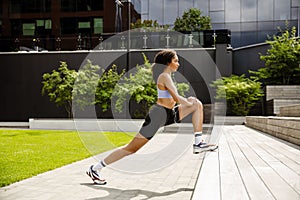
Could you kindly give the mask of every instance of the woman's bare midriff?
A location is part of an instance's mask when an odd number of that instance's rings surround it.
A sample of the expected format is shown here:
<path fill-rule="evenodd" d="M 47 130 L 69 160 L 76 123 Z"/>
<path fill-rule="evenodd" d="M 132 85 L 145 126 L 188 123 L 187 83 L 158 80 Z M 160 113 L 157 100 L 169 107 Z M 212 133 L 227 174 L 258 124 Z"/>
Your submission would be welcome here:
<path fill-rule="evenodd" d="M 171 109 L 175 106 L 176 103 L 173 98 L 160 98 L 157 100 L 157 104 L 165 107 Z"/>

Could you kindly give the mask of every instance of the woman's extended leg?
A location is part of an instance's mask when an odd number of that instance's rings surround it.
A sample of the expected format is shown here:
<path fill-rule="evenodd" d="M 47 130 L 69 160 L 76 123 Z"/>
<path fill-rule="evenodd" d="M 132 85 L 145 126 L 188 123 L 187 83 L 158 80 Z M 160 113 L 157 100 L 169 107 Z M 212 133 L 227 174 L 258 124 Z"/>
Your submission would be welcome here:
<path fill-rule="evenodd" d="M 147 139 L 139 133 L 138 133 L 129 144 L 124 147 L 121 148 L 116 150 L 109 155 L 104 159 L 105 164 L 109 165 L 110 164 L 119 160 L 126 156 L 130 155 L 136 152 L 148 142 L 149 140 Z"/>
<path fill-rule="evenodd" d="M 94 165 L 92 165 L 86 173 L 91 177 L 94 182 L 94 183 L 101 184 L 106 184 L 106 183 L 105 179 L 101 177 L 99 173 L 97 172 L 107 165 L 111 164 L 121 159 L 126 156 L 130 155 L 136 152 L 148 142 L 149 140 L 147 139 L 139 133 L 132 139 L 132 140 L 129 144 L 124 147 L 118 149 L 114 151 L 110 154 L 103 160 L 101 160 L 98 164 Z"/>

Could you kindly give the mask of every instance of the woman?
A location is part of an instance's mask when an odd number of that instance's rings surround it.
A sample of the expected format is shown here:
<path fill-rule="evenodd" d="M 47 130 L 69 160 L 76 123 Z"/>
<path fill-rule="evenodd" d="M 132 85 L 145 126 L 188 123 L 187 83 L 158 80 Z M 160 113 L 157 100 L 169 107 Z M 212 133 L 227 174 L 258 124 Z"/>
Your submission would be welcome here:
<path fill-rule="evenodd" d="M 203 105 L 197 98 L 193 97 L 185 98 L 179 95 L 171 76 L 172 73 L 177 71 L 179 64 L 178 56 L 174 50 L 163 50 L 156 54 L 152 68 L 153 78 L 157 85 L 158 99 L 155 105 L 152 106 L 139 132 L 128 145 L 116 150 L 102 160 L 97 164 L 90 167 L 87 173 L 96 184 L 105 184 L 106 182 L 104 178 L 102 178 L 99 172 L 102 168 L 108 165 L 136 152 L 148 142 L 155 134 L 160 127 L 180 122 L 185 117 L 190 114 L 192 114 L 192 122 L 194 130 L 195 142 L 193 146 L 194 150 L 194 153 L 198 153 L 209 150 L 213 151 L 218 148 L 216 145 L 208 144 L 204 143 L 201 139 L 203 119 Z"/>

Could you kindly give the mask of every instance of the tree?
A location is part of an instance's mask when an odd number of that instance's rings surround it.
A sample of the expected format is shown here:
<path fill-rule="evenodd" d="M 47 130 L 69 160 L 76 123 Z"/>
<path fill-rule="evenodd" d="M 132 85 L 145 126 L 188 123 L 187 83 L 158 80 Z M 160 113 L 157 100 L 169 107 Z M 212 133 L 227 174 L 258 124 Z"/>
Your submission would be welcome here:
<path fill-rule="evenodd" d="M 121 73 L 118 73 L 116 64 L 115 66 L 114 64 L 110 69 L 106 71 L 103 68 L 102 71 L 102 75 L 99 80 L 98 83 L 95 96 L 96 100 L 95 102 L 96 104 L 101 106 L 102 110 L 104 112 L 110 109 L 112 95 L 114 91 L 114 88 L 120 79 L 121 79 L 125 72 L 125 70 L 122 70 Z"/>
<path fill-rule="evenodd" d="M 68 66 L 66 62 L 61 61 L 58 70 L 59 71 L 53 70 L 51 74 L 47 73 L 43 75 L 42 90 L 42 95 L 43 95 L 47 94 L 50 99 L 50 101 L 54 102 L 56 105 L 60 106 L 64 106 L 65 109 L 68 114 L 68 117 L 72 117 L 72 94 L 73 86 L 78 74 L 75 70 L 72 70 L 68 69 Z"/>
<path fill-rule="evenodd" d="M 245 75 L 239 76 L 233 75 L 229 77 L 223 77 L 220 79 L 218 79 L 211 84 L 211 86 L 216 88 L 216 99 L 226 99 L 227 105 L 232 111 L 236 115 L 246 116 L 249 112 L 251 108 L 255 103 L 257 101 L 263 96 L 263 92 L 261 89 L 261 83 L 250 79 L 245 77 Z"/>
<path fill-rule="evenodd" d="M 98 86 L 98 84 L 100 77 L 100 73 L 99 75 L 100 70 L 100 66 L 98 65 L 93 65 L 91 61 L 87 59 L 87 63 L 77 72 L 77 77 L 74 85 L 73 88 L 72 95 L 73 93 L 73 103 L 75 107 L 76 105 L 76 109 L 78 108 L 82 110 L 84 110 L 86 106 L 90 106 L 95 104 L 96 100 L 95 99 L 95 92 Z"/>
<path fill-rule="evenodd" d="M 261 68 L 257 71 L 249 71 L 256 77 L 266 85 L 272 85 L 270 84 L 281 85 L 296 84 L 300 84 L 300 41 L 299 37 L 296 37 L 296 27 L 292 27 L 291 31 L 286 30 L 281 32 L 283 33 L 278 36 L 274 35 L 272 40 L 268 40 L 267 43 L 270 44 L 271 48 L 267 50 L 267 55 L 261 55 L 259 58 L 265 62 L 266 67 Z"/>
<path fill-rule="evenodd" d="M 174 24 L 174 30 L 177 31 L 193 31 L 208 30 L 212 28 L 211 24 L 211 20 L 209 16 L 200 16 L 202 15 L 201 11 L 195 8 L 190 8 L 190 9 L 184 12 L 181 18 L 179 16 L 176 20 Z"/>
<path fill-rule="evenodd" d="M 73 105 L 77 109 L 84 110 L 88 106 L 96 105 L 96 104 L 100 105 L 103 112 L 107 111 L 110 107 L 111 98 L 113 91 L 114 87 L 119 80 L 124 75 L 124 69 L 119 75 L 116 65 L 113 65 L 112 68 L 106 71 L 99 66 L 94 64 L 88 59 L 87 62 L 79 71 L 73 70 L 68 69 L 68 66 L 66 62 L 60 62 L 60 66 L 57 71 L 53 70 L 51 74 L 47 73 L 43 75 L 43 82 L 42 93 L 43 95 L 47 94 L 50 99 L 50 101 L 54 102 L 57 106 L 64 106 L 69 118 L 73 118 L 72 107 Z M 102 76 L 100 78 L 100 71 L 102 72 Z"/>

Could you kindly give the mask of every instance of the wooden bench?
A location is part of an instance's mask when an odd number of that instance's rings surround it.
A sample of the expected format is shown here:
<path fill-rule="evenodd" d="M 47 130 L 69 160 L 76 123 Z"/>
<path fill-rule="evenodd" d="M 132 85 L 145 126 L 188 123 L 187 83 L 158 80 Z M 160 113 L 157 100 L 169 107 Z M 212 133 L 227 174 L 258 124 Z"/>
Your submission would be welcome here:
<path fill-rule="evenodd" d="M 203 161 L 192 199 L 195 200 L 203 199 L 224 200 L 236 200 L 247 199 L 264 200 L 269 199 L 296 200 L 300 200 L 300 149 L 299 147 L 252 129 L 245 126 L 224 126 L 220 138 L 218 151 L 206 153 L 205 157 Z"/>

